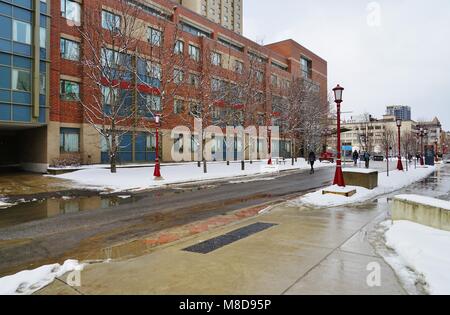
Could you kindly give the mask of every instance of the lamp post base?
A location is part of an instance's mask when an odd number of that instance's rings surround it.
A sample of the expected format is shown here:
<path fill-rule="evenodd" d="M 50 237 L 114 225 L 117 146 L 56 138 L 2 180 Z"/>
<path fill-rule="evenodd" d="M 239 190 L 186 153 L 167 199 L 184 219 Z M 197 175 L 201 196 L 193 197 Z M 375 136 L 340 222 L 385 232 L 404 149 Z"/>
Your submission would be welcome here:
<path fill-rule="evenodd" d="M 403 165 L 401 159 L 398 159 L 397 168 L 397 170 L 402 171 L 404 170 Z"/>
<path fill-rule="evenodd" d="M 337 185 L 340 187 L 345 187 L 345 183 L 343 174 L 342 169 L 341 161 L 339 160 L 338 159 L 333 185 Z"/>
<path fill-rule="evenodd" d="M 422 156 L 420 159 L 420 165 L 423 166 L 425 165 L 424 160 L 424 159 Z"/>
<path fill-rule="evenodd" d="M 156 161 L 154 172 L 154 174 L 153 174 L 155 178 L 155 179 L 160 178 L 162 178 L 160 170 L 160 165 L 159 161 Z"/>
<path fill-rule="evenodd" d="M 268 163 L 268 165 L 272 165 L 272 158 L 269 158 Z"/>

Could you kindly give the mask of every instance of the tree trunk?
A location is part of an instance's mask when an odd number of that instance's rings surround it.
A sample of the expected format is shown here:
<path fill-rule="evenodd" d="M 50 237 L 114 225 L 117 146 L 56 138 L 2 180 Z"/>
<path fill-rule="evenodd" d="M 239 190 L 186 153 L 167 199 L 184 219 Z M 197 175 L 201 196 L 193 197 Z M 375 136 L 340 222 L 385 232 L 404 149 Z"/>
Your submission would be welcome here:
<path fill-rule="evenodd" d="M 203 171 L 206 175 L 207 171 L 207 163 L 206 159 L 203 159 Z"/>
<path fill-rule="evenodd" d="M 243 159 L 241 162 L 241 170 L 244 171 L 245 169 L 245 162 Z"/>
<path fill-rule="evenodd" d="M 111 143 L 110 162 L 110 167 L 111 173 L 117 173 L 117 145 L 116 141 L 115 136 L 112 136 Z"/>

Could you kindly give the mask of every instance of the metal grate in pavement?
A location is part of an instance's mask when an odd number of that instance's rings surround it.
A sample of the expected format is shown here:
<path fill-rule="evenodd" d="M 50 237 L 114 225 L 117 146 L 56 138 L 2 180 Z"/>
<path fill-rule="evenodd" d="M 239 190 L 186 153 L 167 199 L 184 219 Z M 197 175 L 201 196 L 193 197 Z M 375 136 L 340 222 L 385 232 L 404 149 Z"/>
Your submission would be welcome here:
<path fill-rule="evenodd" d="M 183 251 L 193 252 L 194 253 L 207 254 L 225 246 L 270 228 L 277 225 L 272 223 L 266 223 L 258 222 L 222 235 L 183 249 Z"/>

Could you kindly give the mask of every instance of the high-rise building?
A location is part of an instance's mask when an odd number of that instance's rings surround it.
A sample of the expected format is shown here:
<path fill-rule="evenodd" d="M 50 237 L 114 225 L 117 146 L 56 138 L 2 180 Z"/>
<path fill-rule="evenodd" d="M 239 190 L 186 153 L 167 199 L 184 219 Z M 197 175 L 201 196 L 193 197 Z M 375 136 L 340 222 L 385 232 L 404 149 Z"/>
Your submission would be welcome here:
<path fill-rule="evenodd" d="M 216 23 L 220 24 L 225 27 L 239 34 L 243 34 L 243 11 L 242 4 L 243 0 L 177 0 L 180 4 L 195 12 L 204 16 Z"/>
<path fill-rule="evenodd" d="M 388 106 L 386 112 L 386 114 L 390 116 L 394 116 L 398 119 L 403 119 L 401 120 L 407 121 L 411 120 L 411 107 L 407 106 L 393 105 L 395 106 Z"/>

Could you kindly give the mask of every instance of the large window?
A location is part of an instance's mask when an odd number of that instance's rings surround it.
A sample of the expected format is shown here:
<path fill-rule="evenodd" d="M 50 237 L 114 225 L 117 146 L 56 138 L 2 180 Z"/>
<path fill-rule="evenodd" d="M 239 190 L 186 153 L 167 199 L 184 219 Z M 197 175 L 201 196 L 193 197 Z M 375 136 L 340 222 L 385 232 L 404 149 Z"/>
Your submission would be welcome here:
<path fill-rule="evenodd" d="M 221 54 L 216 52 L 212 52 L 211 55 L 211 61 L 212 65 L 219 66 L 223 65 L 222 64 L 222 56 Z"/>
<path fill-rule="evenodd" d="M 79 99 L 80 88 L 79 87 L 79 83 L 66 80 L 61 80 L 60 83 L 60 97 L 62 100 L 71 101 L 78 101 Z"/>
<path fill-rule="evenodd" d="M 80 148 L 79 149 L 80 137 L 80 131 L 79 129 L 71 128 L 61 128 L 60 131 L 60 152 L 65 153 L 74 153 L 79 152 Z"/>
<path fill-rule="evenodd" d="M 301 57 L 301 70 L 304 78 L 306 78 L 311 79 L 312 75 L 312 62 L 309 60 L 303 57 Z"/>
<path fill-rule="evenodd" d="M 190 58 L 198 62 L 200 59 L 200 49 L 197 47 L 193 45 L 189 45 L 189 54 Z"/>
<path fill-rule="evenodd" d="M 177 54 L 183 54 L 184 50 L 184 42 L 180 40 L 177 40 L 175 44 L 174 51 Z"/>
<path fill-rule="evenodd" d="M 102 27 L 105 29 L 113 31 L 119 30 L 121 25 L 121 19 L 120 15 L 115 14 L 111 12 L 103 10 L 102 13 Z"/>
<path fill-rule="evenodd" d="M 29 71 L 24 70 L 12 69 L 12 89 L 22 91 L 31 92 L 31 75 Z"/>
<path fill-rule="evenodd" d="M 61 57 L 68 60 L 77 61 L 79 60 L 80 47 L 79 43 L 74 41 L 63 38 L 61 38 L 60 43 Z"/>
<path fill-rule="evenodd" d="M 14 41 L 26 44 L 31 44 L 31 25 L 28 23 L 16 20 L 13 20 L 13 39 Z"/>
<path fill-rule="evenodd" d="M 158 46 L 158 47 L 161 46 L 162 42 L 162 33 L 161 31 L 151 27 L 149 27 L 148 32 L 148 40 L 151 45 Z"/>
<path fill-rule="evenodd" d="M 81 11 L 80 4 L 74 1 L 70 0 L 61 0 L 61 15 L 66 18 L 66 19 L 74 22 L 78 24 L 80 23 Z"/>

